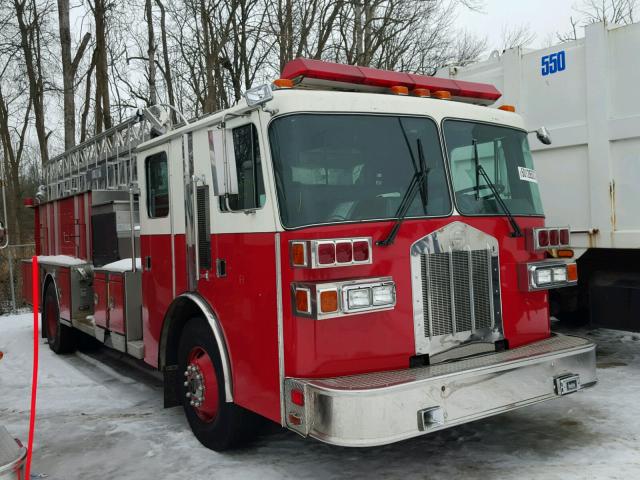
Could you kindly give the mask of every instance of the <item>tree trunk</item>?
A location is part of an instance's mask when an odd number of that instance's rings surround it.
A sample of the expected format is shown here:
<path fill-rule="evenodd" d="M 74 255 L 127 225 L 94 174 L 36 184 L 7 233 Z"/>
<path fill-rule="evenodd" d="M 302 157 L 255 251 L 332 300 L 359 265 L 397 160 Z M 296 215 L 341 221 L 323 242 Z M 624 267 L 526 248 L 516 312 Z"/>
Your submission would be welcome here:
<path fill-rule="evenodd" d="M 95 0 L 94 9 L 94 15 L 96 36 L 95 57 L 96 83 L 96 104 L 95 108 L 96 122 L 96 134 L 102 132 L 103 128 L 106 130 L 112 127 L 112 122 L 110 112 L 110 105 L 107 60 L 106 33 L 106 7 L 105 0 Z"/>
<path fill-rule="evenodd" d="M 145 0 L 146 17 L 147 21 L 148 45 L 148 73 L 149 95 L 149 105 L 155 105 L 157 102 L 156 75 L 155 56 L 156 51 L 154 33 L 152 9 L 152 0 Z"/>
<path fill-rule="evenodd" d="M 21 48 L 23 52 L 29 86 L 29 93 L 33 106 L 35 121 L 36 132 L 38 139 L 41 162 L 44 164 L 48 161 L 48 152 L 47 143 L 48 139 L 45 128 L 44 119 L 44 96 L 39 57 L 41 53 L 39 46 L 39 34 L 40 26 L 38 22 L 38 15 L 34 5 L 33 20 L 28 26 L 25 21 L 25 10 L 26 0 L 21 1 L 14 0 L 14 4 L 19 27 L 21 43 Z M 33 40 L 36 39 L 35 46 Z"/>
<path fill-rule="evenodd" d="M 65 150 L 72 148 L 75 144 L 75 98 L 74 94 L 75 84 L 75 79 L 77 72 L 78 65 L 83 55 L 91 36 L 88 32 L 85 34 L 74 58 L 72 60 L 71 45 L 71 38 L 69 18 L 69 0 L 58 0 L 58 9 L 59 29 L 61 52 L 61 58 L 63 74 L 63 112 L 64 120 Z"/>
<path fill-rule="evenodd" d="M 164 79 L 167 90 L 169 105 L 176 107 L 174 93 L 168 49 L 166 27 L 166 14 L 164 5 L 161 0 L 156 0 L 156 3 L 160 9 L 161 14 L 160 19 L 161 37 L 163 54 L 164 72 Z M 172 122 L 176 123 L 175 111 L 171 111 Z"/>

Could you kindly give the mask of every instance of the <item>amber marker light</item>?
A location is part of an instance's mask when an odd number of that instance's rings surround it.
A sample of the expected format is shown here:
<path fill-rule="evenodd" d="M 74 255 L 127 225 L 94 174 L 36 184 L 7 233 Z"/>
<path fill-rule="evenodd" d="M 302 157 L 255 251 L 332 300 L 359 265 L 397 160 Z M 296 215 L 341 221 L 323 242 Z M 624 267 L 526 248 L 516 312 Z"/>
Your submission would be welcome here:
<path fill-rule="evenodd" d="M 291 242 L 291 261 L 293 266 L 298 267 L 303 267 L 307 266 L 307 247 L 306 242 Z"/>
<path fill-rule="evenodd" d="M 408 93 L 408 88 L 404 86 L 399 86 L 395 85 L 397 86 L 392 86 L 390 89 L 392 93 L 396 95 L 407 96 L 409 92 Z"/>
<path fill-rule="evenodd" d="M 498 109 L 509 112 L 514 112 L 516 111 L 514 106 L 512 105 L 501 105 Z"/>
<path fill-rule="evenodd" d="M 430 97 L 431 93 L 429 89 L 423 88 L 417 88 L 412 91 L 413 95 L 417 97 Z"/>
<path fill-rule="evenodd" d="M 273 81 L 273 85 L 278 89 L 288 89 L 293 88 L 294 85 L 292 80 L 280 78 Z"/>
<path fill-rule="evenodd" d="M 445 90 L 438 90 L 433 93 L 434 97 L 438 99 L 449 100 L 452 98 L 451 94 L 449 91 Z"/>

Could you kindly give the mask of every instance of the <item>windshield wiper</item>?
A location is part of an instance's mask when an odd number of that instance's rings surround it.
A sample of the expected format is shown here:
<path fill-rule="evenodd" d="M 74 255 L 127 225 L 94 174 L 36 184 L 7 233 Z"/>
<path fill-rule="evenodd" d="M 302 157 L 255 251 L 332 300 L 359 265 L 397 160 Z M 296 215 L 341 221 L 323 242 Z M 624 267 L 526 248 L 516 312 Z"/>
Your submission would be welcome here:
<path fill-rule="evenodd" d="M 479 161 L 477 145 L 477 140 L 474 138 L 472 142 L 474 154 L 474 160 L 476 175 L 476 183 L 475 187 L 476 191 L 476 199 L 479 199 L 479 176 L 481 175 L 495 198 L 498 204 L 506 215 L 512 228 L 511 237 L 522 237 L 523 235 L 522 231 L 514 217 L 501 197 L 495 185 L 491 180 L 482 166 Z"/>
<path fill-rule="evenodd" d="M 416 163 L 414 156 L 404 129 L 401 124 L 402 130 L 406 140 L 414 167 L 415 171 L 409 186 L 402 199 L 396 214 L 396 221 L 393 227 L 385 239 L 377 241 L 376 244 L 380 246 L 388 246 L 393 244 L 402 223 L 405 218 L 418 190 L 421 192 L 421 198 L 425 214 L 427 213 L 428 194 L 427 187 L 427 181 L 429 169 L 426 166 L 426 162 L 422 146 L 421 140 L 417 138 L 418 159 L 418 163 Z"/>

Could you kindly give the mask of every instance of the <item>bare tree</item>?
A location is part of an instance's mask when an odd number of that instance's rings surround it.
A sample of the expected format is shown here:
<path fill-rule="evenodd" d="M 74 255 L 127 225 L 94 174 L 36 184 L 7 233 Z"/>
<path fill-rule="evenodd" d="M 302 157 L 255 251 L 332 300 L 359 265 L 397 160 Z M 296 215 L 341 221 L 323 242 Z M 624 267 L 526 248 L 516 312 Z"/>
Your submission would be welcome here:
<path fill-rule="evenodd" d="M 500 47 L 502 51 L 518 47 L 525 47 L 533 42 L 537 35 L 533 32 L 528 24 L 521 24 L 519 25 L 515 25 L 510 27 L 504 26 L 502 30 L 502 38 Z"/>
<path fill-rule="evenodd" d="M 638 5 L 638 0 L 583 0 L 575 9 L 578 14 L 582 16 L 583 22 L 587 24 L 591 23 L 602 22 L 616 24 L 629 24 L 634 23 L 634 15 Z"/>
<path fill-rule="evenodd" d="M 63 90 L 65 149 L 69 149 L 75 145 L 75 80 L 80 62 L 91 38 L 91 33 L 85 33 L 75 55 L 72 56 L 71 37 L 69 18 L 69 0 L 58 0 L 59 35 L 60 39 L 62 68 L 63 74 Z"/>

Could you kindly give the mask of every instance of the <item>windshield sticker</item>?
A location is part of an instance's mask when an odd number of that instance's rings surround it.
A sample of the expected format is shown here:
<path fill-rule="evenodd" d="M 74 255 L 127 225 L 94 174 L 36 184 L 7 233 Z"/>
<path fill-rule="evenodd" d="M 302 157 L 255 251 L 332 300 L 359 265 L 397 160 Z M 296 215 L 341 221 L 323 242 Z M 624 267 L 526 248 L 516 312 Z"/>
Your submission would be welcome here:
<path fill-rule="evenodd" d="M 523 167 L 518 167 L 518 172 L 520 180 L 525 181 L 536 183 L 537 183 L 537 176 L 535 170 Z"/>

